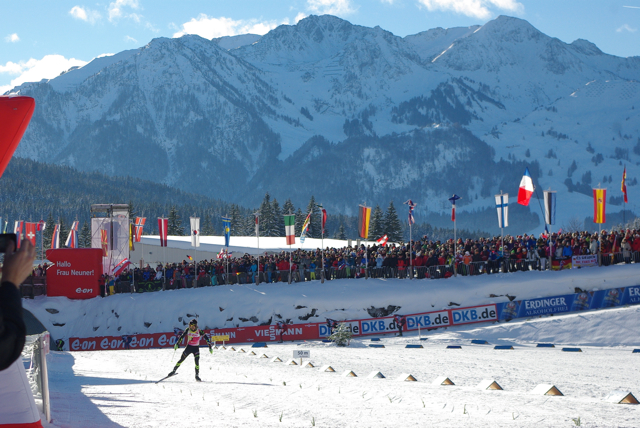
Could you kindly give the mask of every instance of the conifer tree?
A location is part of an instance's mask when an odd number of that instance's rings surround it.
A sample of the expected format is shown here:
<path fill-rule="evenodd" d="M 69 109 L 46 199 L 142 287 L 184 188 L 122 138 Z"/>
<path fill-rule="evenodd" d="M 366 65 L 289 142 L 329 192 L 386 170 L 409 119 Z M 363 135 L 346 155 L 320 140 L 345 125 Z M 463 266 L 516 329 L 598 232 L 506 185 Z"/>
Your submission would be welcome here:
<path fill-rule="evenodd" d="M 92 241 L 91 230 L 88 223 L 89 222 L 84 221 L 81 229 L 78 240 L 80 241 L 78 243 L 80 248 L 91 248 Z"/>
<path fill-rule="evenodd" d="M 205 236 L 210 236 L 215 235 L 215 230 L 212 223 L 210 215 L 206 213 L 203 219 L 201 229 L 201 234 Z"/>
<path fill-rule="evenodd" d="M 137 213 L 135 210 L 134 205 L 132 200 L 130 200 L 128 204 L 128 211 L 129 217 L 130 219 L 134 219 L 137 214 Z"/>
<path fill-rule="evenodd" d="M 339 229 L 337 236 L 337 239 L 344 240 L 346 240 L 347 239 L 345 231 L 344 224 L 341 223 Z"/>
<path fill-rule="evenodd" d="M 51 211 L 47 218 L 46 223 L 46 227 L 43 233 L 43 247 L 46 255 L 46 250 L 51 248 L 51 241 L 54 228 L 55 227 L 55 223 Z"/>
<path fill-rule="evenodd" d="M 295 216 L 295 237 L 299 237 L 301 232 L 302 226 L 306 217 L 306 215 L 302 213 L 302 211 L 299 207 L 298 209 Z"/>
<path fill-rule="evenodd" d="M 337 346 L 348 346 L 353 336 L 349 326 L 345 322 L 337 324 L 338 325 L 328 339 L 337 344 Z"/>
<path fill-rule="evenodd" d="M 273 215 L 272 206 L 269 193 L 267 192 L 260 207 L 259 212 L 260 231 L 260 236 L 276 236 L 269 233 L 273 227 L 274 220 Z"/>
<path fill-rule="evenodd" d="M 267 226 L 268 234 L 265 236 L 284 236 L 284 222 L 282 216 L 282 212 L 279 205 L 278 201 L 274 198 L 271 204 L 271 217 L 270 221 Z"/>
<path fill-rule="evenodd" d="M 393 201 L 391 201 L 384 218 L 384 226 L 385 232 L 388 236 L 389 241 L 394 242 L 398 242 L 403 240 L 402 233 L 402 226 L 399 220 L 396 210 L 394 206 Z"/>
<path fill-rule="evenodd" d="M 371 219 L 369 238 L 377 239 L 385 234 L 384 227 L 384 214 L 378 204 L 373 211 Z"/>
<path fill-rule="evenodd" d="M 169 212 L 168 221 L 168 228 L 167 233 L 171 236 L 184 236 L 184 228 L 182 224 L 181 216 L 180 216 L 175 205 L 172 205 Z"/>
<path fill-rule="evenodd" d="M 305 215 L 311 212 L 310 224 L 307 236 L 314 238 L 321 238 L 321 212 L 315 200 L 314 196 L 311 196 Z"/>
<path fill-rule="evenodd" d="M 230 214 L 231 223 L 230 221 L 230 232 L 232 236 L 242 236 L 244 231 L 244 220 L 240 212 L 238 205 L 232 203 L 231 207 Z"/>

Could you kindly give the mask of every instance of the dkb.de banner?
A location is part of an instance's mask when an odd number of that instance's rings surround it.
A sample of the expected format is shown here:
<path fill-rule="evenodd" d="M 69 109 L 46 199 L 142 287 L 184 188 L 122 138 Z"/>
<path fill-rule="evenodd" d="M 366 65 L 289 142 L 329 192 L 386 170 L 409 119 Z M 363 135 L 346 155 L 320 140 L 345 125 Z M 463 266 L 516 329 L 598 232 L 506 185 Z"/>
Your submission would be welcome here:
<path fill-rule="evenodd" d="M 406 322 L 402 331 L 432 330 L 436 328 L 494 321 L 508 321 L 512 319 L 562 313 L 606 308 L 627 305 L 640 304 L 640 285 L 629 287 L 624 287 L 533 299 L 517 300 L 501 303 L 412 314 L 403 314 Z M 206 332 L 213 335 L 229 335 L 229 343 L 279 342 L 281 333 L 284 340 L 316 340 L 331 335 L 326 322 L 288 325 L 283 331 L 274 325 L 216 329 L 207 329 Z M 77 351 L 160 348 L 173 346 L 177 338 L 175 333 L 136 334 L 134 335 L 69 339 L 69 350 Z M 386 317 L 358 320 L 337 320 L 347 324 L 354 336 L 387 334 L 399 331 L 394 318 Z M 202 341 L 201 346 L 206 344 Z"/>

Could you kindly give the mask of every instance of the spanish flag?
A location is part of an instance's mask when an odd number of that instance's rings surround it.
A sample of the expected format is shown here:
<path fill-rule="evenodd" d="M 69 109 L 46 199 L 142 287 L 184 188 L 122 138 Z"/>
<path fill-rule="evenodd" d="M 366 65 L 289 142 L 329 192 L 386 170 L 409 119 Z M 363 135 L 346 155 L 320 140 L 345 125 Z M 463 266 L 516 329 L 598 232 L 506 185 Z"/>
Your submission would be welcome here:
<path fill-rule="evenodd" d="M 593 189 L 594 205 L 594 223 L 606 223 L 606 212 L 605 208 L 606 202 L 606 189 Z"/>
<path fill-rule="evenodd" d="M 134 251 L 135 250 L 134 246 L 134 242 L 135 228 L 133 223 L 130 223 L 129 244 L 129 249 L 130 251 Z"/>
<path fill-rule="evenodd" d="M 364 206 L 360 205 L 359 207 L 358 228 L 359 232 L 359 236 L 364 239 L 368 238 L 371 208 Z"/>
<path fill-rule="evenodd" d="M 623 192 L 624 198 L 624 202 L 627 203 L 628 203 L 627 191 L 626 182 L 626 165 L 624 168 L 621 185 L 621 191 Z"/>

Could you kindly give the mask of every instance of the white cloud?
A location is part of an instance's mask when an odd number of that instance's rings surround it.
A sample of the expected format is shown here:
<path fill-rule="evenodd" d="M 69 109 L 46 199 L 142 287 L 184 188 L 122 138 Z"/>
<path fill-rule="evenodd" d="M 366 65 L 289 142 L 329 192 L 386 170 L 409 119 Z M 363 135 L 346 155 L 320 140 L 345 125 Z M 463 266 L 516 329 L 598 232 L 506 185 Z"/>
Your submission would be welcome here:
<path fill-rule="evenodd" d="M 307 0 L 307 9 L 313 13 L 320 14 L 343 15 L 347 15 L 351 13 L 355 12 L 355 10 L 352 6 L 350 0 Z"/>
<path fill-rule="evenodd" d="M 100 12 L 95 11 L 79 6 L 74 6 L 69 12 L 70 15 L 75 18 L 93 24 L 101 18 Z"/>
<path fill-rule="evenodd" d="M 109 17 L 109 21 L 113 21 L 122 18 L 130 18 L 137 22 L 139 22 L 141 18 L 139 14 L 133 13 L 129 13 L 127 10 L 128 8 L 136 10 L 140 9 L 139 5 L 138 0 L 117 0 L 109 4 L 108 9 Z"/>
<path fill-rule="evenodd" d="M 515 0 L 418 0 L 419 4 L 423 5 L 430 11 L 450 11 L 472 17 L 483 19 L 489 19 L 492 15 L 491 9 L 495 9 L 516 13 L 522 13 L 524 10 L 524 6 Z"/>
<path fill-rule="evenodd" d="M 5 41 L 9 43 L 15 43 L 19 41 L 20 41 L 20 39 L 16 32 L 12 34 L 8 35 L 5 37 Z"/>
<path fill-rule="evenodd" d="M 186 34 L 195 34 L 207 39 L 210 39 L 225 36 L 230 36 L 249 33 L 263 35 L 279 25 L 284 24 L 288 24 L 288 18 L 280 22 L 274 21 L 242 20 L 234 20 L 230 18 L 222 17 L 218 18 L 210 17 L 205 14 L 200 14 L 197 18 L 193 18 L 188 22 L 182 24 L 182 28 L 178 32 L 174 33 L 173 37 L 180 37 Z"/>
<path fill-rule="evenodd" d="M 615 31 L 619 33 L 625 31 L 632 33 L 636 32 L 638 30 L 635 28 L 633 28 L 628 25 L 629 24 L 625 24 L 623 25 L 617 29 Z"/>
<path fill-rule="evenodd" d="M 14 87 L 26 82 L 37 82 L 43 79 L 51 79 L 58 76 L 61 72 L 65 71 L 74 66 L 84 66 L 87 62 L 73 58 L 68 59 L 60 55 L 47 55 L 39 60 L 32 58 L 25 62 L 14 63 L 10 61 L 4 65 L 0 65 L 0 74 L 19 75 L 16 78 L 11 80 L 10 85 L 0 86 L 0 93 L 3 93 Z"/>
<path fill-rule="evenodd" d="M 124 41 L 128 43 L 131 42 L 136 44 L 138 43 L 137 39 L 136 39 L 128 35 L 124 37 Z"/>
<path fill-rule="evenodd" d="M 299 12 L 296 16 L 294 20 L 295 25 L 296 24 L 301 20 L 309 16 L 301 12 Z"/>
<path fill-rule="evenodd" d="M 394 4 L 396 0 L 379 0 L 383 3 L 386 3 L 392 5 Z"/>

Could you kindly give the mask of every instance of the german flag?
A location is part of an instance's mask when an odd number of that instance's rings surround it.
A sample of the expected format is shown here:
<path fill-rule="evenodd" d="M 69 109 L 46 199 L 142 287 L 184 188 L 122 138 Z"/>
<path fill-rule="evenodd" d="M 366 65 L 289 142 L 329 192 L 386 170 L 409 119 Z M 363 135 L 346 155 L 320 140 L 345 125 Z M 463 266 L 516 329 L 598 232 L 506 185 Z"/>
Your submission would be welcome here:
<path fill-rule="evenodd" d="M 359 232 L 359 236 L 364 239 L 368 238 L 371 207 L 368 207 L 360 205 L 359 207 L 358 228 Z"/>
<path fill-rule="evenodd" d="M 600 224 L 606 222 L 606 189 L 593 189 L 594 205 L 594 223 L 598 223 Z"/>

